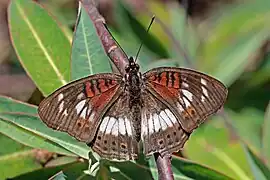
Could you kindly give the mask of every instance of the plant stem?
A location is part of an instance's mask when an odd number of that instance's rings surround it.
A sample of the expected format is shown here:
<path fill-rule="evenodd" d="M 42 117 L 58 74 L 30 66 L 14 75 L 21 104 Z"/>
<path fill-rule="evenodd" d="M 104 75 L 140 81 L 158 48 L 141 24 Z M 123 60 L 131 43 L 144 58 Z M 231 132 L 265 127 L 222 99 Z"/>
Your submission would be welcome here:
<path fill-rule="evenodd" d="M 95 5 L 96 4 L 94 0 L 79 0 L 82 4 L 82 8 L 84 8 L 89 16 L 95 27 L 100 40 L 103 46 L 104 50 L 110 58 L 120 73 L 123 75 L 125 74 L 125 68 L 128 64 L 128 57 L 114 39 L 108 30 L 105 23 L 105 19 L 100 15 Z"/>
<path fill-rule="evenodd" d="M 155 153 L 154 155 L 158 171 L 159 179 L 160 180 L 173 180 L 174 178 L 171 166 L 171 155 L 168 154 L 163 156 L 163 158 L 159 153 Z"/>

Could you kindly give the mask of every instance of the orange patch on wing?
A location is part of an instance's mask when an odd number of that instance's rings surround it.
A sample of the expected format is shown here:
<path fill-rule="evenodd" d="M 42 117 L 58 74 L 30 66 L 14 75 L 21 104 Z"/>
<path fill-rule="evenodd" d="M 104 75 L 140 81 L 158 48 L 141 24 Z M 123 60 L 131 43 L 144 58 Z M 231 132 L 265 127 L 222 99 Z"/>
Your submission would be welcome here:
<path fill-rule="evenodd" d="M 166 72 L 162 72 L 160 76 L 161 77 L 160 84 L 164 85 L 164 86 L 168 85 L 166 84 L 167 80 L 166 74 L 168 74 Z"/>
<path fill-rule="evenodd" d="M 194 108 L 190 107 L 186 108 L 186 111 L 183 111 L 182 114 L 184 117 L 187 116 L 191 115 L 189 116 L 193 117 L 196 116 L 196 112 Z"/>
<path fill-rule="evenodd" d="M 103 92 L 104 92 L 108 90 L 108 88 L 105 84 L 105 80 L 103 79 L 99 79 L 98 81 L 99 83 L 99 87 L 102 93 Z"/>
<path fill-rule="evenodd" d="M 179 78 L 178 74 L 179 75 L 178 73 L 174 73 L 174 86 L 172 87 L 177 88 L 181 87 L 180 86 L 179 81 L 180 83 Z"/>
<path fill-rule="evenodd" d="M 91 88 L 92 84 L 90 82 L 86 82 L 85 86 L 85 90 L 87 95 L 87 97 L 93 97 L 94 95 L 94 93 Z"/>

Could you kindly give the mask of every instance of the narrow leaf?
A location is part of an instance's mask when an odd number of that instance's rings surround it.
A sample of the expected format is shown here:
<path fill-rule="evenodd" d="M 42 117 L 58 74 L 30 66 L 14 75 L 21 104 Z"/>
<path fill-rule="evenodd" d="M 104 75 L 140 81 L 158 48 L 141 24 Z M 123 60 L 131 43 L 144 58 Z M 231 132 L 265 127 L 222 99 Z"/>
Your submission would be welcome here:
<path fill-rule="evenodd" d="M 270 101 L 266 110 L 264 122 L 263 127 L 262 145 L 262 149 L 264 156 L 266 156 L 268 164 L 268 167 L 270 167 Z"/>
<path fill-rule="evenodd" d="M 43 179 L 48 179 L 54 177 L 58 174 L 62 172 L 67 178 L 68 179 L 94 179 L 94 177 L 89 176 L 85 174 L 83 174 L 83 170 L 87 169 L 87 163 L 83 162 L 77 162 L 73 163 L 67 164 L 61 166 L 51 167 L 46 167 L 39 170 L 34 171 L 17 176 L 12 179 L 15 180 L 22 180 L 37 179 L 41 179 L 41 173 Z"/>
<path fill-rule="evenodd" d="M 243 144 L 243 147 L 246 153 L 247 158 L 251 167 L 251 169 L 253 173 L 254 178 L 257 180 L 267 180 L 270 176 L 270 171 L 260 159 L 253 153 L 249 147 Z"/>
<path fill-rule="evenodd" d="M 105 53 L 100 40 L 96 32 L 95 27 L 91 21 L 90 18 L 84 8 L 82 7 L 79 13 L 77 21 L 76 30 L 74 33 L 72 49 L 71 64 L 71 76 L 72 80 L 84 77 L 90 75 L 102 72 L 111 72 L 111 70 L 108 56 Z"/>
<path fill-rule="evenodd" d="M 18 142 L 27 146 L 40 149 L 45 149 L 51 152 L 53 152 L 64 155 L 73 156 L 74 156 L 74 153 L 72 153 L 64 148 L 54 143 L 53 142 L 41 137 L 15 125 L 4 120 L 0 119 L 0 132 L 5 135 Z"/>
<path fill-rule="evenodd" d="M 172 162 L 172 166 L 186 176 L 190 178 L 204 180 L 224 180 L 231 179 L 231 178 L 214 170 L 199 164 L 193 162 L 182 158 L 180 158 L 173 156 Z"/>
<path fill-rule="evenodd" d="M 33 105 L 29 104 L 13 99 L 9 97 L 1 96 L 0 94 L 0 112 L 22 112 L 32 114 L 34 115 L 37 114 L 37 107 Z"/>
<path fill-rule="evenodd" d="M 65 148 L 81 157 L 88 159 L 88 153 L 90 149 L 83 143 L 78 142 L 78 141 L 70 136 L 66 133 L 52 130 L 53 129 L 49 128 L 37 117 L 25 114 L 7 113 L 0 113 L 0 118 L 1 118 L 9 122 L 13 123 L 26 130 L 38 135 L 42 137 L 50 140 Z"/>
<path fill-rule="evenodd" d="M 24 150 L 26 151 L 18 150 L 16 152 L 0 156 L 0 167 L 1 171 L 0 175 L 0 179 L 7 179 L 12 178 L 19 175 L 23 173 L 32 172 L 30 171 L 36 170 L 42 168 L 42 167 L 36 160 L 34 155 L 34 151 L 32 149 L 28 150 Z M 5 144 L 1 144 L 1 146 L 3 145 Z"/>
<path fill-rule="evenodd" d="M 70 57 L 70 43 L 68 39 L 50 15 L 41 7 L 32 1 L 18 0 L 12 0 L 9 7 L 8 16 L 10 32 L 14 48 L 23 66 L 29 75 L 34 81 L 43 94 L 47 95 L 59 87 L 65 84 L 69 81 L 70 69 L 68 61 Z"/>

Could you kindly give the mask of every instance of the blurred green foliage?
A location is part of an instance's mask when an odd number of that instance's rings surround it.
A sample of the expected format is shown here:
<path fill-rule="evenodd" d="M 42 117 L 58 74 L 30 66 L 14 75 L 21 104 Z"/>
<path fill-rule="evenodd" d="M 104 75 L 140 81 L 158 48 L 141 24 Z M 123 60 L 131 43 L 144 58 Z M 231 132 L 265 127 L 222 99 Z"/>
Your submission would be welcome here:
<path fill-rule="evenodd" d="M 130 7 L 117 1 L 115 5 L 114 17 L 116 25 L 109 27 L 113 35 L 128 55 L 134 56 L 141 41 L 144 45 L 139 57 L 139 62 L 143 71 L 159 66 L 175 66 L 193 68 L 211 75 L 219 79 L 229 87 L 229 96 L 223 113 L 210 119 L 193 133 L 182 152 L 183 156 L 189 160 L 173 156 L 172 163 L 175 179 L 270 179 L 270 172 L 270 92 L 269 86 L 270 78 L 270 54 L 263 47 L 268 41 L 270 33 L 270 25 L 268 21 L 270 5 L 269 0 L 258 0 L 224 7 L 196 26 L 190 20 L 186 22 L 184 10 L 176 3 L 166 5 L 152 1 L 147 12 L 141 12 L 135 16 Z M 0 134 L 0 146 L 0 179 L 10 178 L 19 179 L 46 179 L 53 177 L 52 179 L 91 179 L 111 177 L 118 179 L 137 179 L 139 174 L 141 178 L 150 179 L 157 179 L 157 171 L 153 157 L 149 160 L 141 159 L 137 162 L 112 162 L 105 160 L 100 160 L 98 156 L 90 151 L 86 145 L 77 141 L 65 133 L 55 131 L 45 126 L 37 116 L 37 107 L 5 97 L 0 97 Z M 18 57 L 28 75 L 32 78 L 42 93 L 46 95 L 71 80 L 96 73 L 110 71 L 111 67 L 99 41 L 95 33 L 95 29 L 83 8 L 79 12 L 72 49 L 70 41 L 71 33 L 68 27 L 75 22 L 76 9 L 65 12 L 49 3 L 43 5 L 50 10 L 45 9 L 33 2 L 21 0 L 12 0 L 9 9 L 9 22 L 11 38 Z M 36 160 L 37 156 L 33 153 L 36 148 L 44 149 L 60 155 L 47 163 L 53 166 L 44 168 Z M 153 11 L 157 18 L 149 33 L 145 30 L 150 17 Z M 78 158 L 90 159 L 88 168 L 87 159 L 83 161 Z M 62 160 L 60 156 L 73 158 Z"/>

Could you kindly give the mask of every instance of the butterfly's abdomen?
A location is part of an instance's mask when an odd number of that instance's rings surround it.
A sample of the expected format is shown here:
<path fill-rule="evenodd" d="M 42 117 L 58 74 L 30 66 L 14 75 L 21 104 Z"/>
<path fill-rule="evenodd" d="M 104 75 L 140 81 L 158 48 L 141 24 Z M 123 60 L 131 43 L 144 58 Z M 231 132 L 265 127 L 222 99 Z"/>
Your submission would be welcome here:
<path fill-rule="evenodd" d="M 131 72 L 129 76 L 128 82 L 129 90 L 129 95 L 130 97 L 129 102 L 130 100 L 129 104 L 131 111 L 133 119 L 132 118 L 135 134 L 135 138 L 138 143 L 140 141 L 141 131 L 141 109 L 142 105 L 141 100 L 141 82 L 140 78 L 137 73 L 138 72 Z"/>

